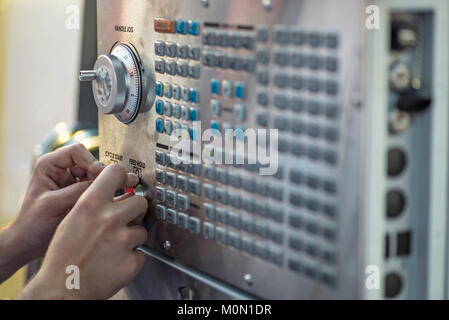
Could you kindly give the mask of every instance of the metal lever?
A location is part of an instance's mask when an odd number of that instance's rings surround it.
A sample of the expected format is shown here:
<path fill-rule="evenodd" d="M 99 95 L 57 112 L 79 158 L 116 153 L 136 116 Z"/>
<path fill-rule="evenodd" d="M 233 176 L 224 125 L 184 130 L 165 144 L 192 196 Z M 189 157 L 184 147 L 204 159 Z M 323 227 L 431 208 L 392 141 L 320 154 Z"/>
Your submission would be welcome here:
<path fill-rule="evenodd" d="M 92 81 L 96 79 L 97 77 L 97 71 L 95 70 L 87 70 L 83 71 L 80 71 L 79 76 L 79 80 L 82 81 Z"/>

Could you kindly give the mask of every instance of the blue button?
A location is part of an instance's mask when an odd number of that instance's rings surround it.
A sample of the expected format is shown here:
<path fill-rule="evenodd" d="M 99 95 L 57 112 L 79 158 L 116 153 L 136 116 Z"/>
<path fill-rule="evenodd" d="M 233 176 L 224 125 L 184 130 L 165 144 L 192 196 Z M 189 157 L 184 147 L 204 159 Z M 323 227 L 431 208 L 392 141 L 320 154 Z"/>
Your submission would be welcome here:
<path fill-rule="evenodd" d="M 239 82 L 235 84 L 235 96 L 238 98 L 243 99 L 245 95 L 244 84 L 240 82 Z"/>
<path fill-rule="evenodd" d="M 163 113 L 164 108 L 163 107 L 164 105 L 162 100 L 157 100 L 156 103 L 156 113 L 162 115 Z"/>
<path fill-rule="evenodd" d="M 190 101 L 194 103 L 198 103 L 198 93 L 197 89 L 193 89 L 195 88 L 191 89 L 190 90 L 190 96 L 189 94 Z"/>
<path fill-rule="evenodd" d="M 191 35 L 197 36 L 199 33 L 199 22 L 197 21 L 189 21 L 188 26 L 188 33 Z"/>
<path fill-rule="evenodd" d="M 161 118 L 157 118 L 156 121 L 156 128 L 157 132 L 158 132 L 162 133 L 163 131 L 163 119 Z"/>
<path fill-rule="evenodd" d="M 219 95 L 220 93 L 220 83 L 218 79 L 211 79 L 211 93 L 214 94 Z"/>
<path fill-rule="evenodd" d="M 176 23 L 176 32 L 180 34 L 185 34 L 187 30 L 187 21 L 183 20 L 177 20 Z"/>
<path fill-rule="evenodd" d="M 218 135 L 220 131 L 219 132 L 220 128 L 220 125 L 218 121 L 213 120 L 212 122 L 211 120 L 211 126 L 212 132 L 214 135 Z"/>
<path fill-rule="evenodd" d="M 237 126 L 236 128 L 235 126 L 235 135 L 236 139 L 241 140 L 245 139 L 244 138 L 244 130 L 241 126 Z"/>
<path fill-rule="evenodd" d="M 198 116 L 198 110 L 195 108 L 191 108 L 190 111 L 190 120 L 193 121 L 197 121 L 199 117 Z"/>
<path fill-rule="evenodd" d="M 192 141 L 196 141 L 197 139 L 197 132 L 195 128 L 191 127 L 189 129 L 189 134 L 190 138 Z"/>
<path fill-rule="evenodd" d="M 163 83 L 161 82 L 156 82 L 155 91 L 156 95 L 162 97 L 163 95 Z"/>

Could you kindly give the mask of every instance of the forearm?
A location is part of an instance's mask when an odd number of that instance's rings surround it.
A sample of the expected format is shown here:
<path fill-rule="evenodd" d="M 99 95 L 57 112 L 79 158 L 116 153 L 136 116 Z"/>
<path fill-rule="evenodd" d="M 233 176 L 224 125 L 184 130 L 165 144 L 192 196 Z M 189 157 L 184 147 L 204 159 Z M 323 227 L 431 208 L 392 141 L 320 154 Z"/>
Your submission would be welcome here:
<path fill-rule="evenodd" d="M 26 253 L 20 240 L 20 236 L 15 229 L 13 225 L 9 225 L 9 226 L 5 228 L 0 230 L 0 283 L 4 282 L 8 278 L 24 265 L 29 262 L 28 254 Z"/>

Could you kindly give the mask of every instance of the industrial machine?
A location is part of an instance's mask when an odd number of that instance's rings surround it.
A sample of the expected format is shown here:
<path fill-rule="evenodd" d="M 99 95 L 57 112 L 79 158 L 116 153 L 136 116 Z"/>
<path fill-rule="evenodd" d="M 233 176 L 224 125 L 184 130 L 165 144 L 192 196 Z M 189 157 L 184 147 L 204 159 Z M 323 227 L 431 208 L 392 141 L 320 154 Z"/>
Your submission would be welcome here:
<path fill-rule="evenodd" d="M 149 240 L 139 249 L 149 255 L 143 270 L 125 291 L 129 298 L 148 299 L 266 298 L 271 299 L 323 299 L 442 298 L 446 296 L 447 134 L 448 43 L 447 38 L 449 2 L 434 0 L 407 1 L 317 0 L 134 0 L 98 0 L 98 58 L 92 70 L 81 71 L 80 80 L 92 82 L 93 94 L 99 111 L 100 160 L 106 163 L 120 163 L 141 177 L 141 187 L 151 203 L 144 225 L 149 229 Z M 246 142 L 245 129 L 277 129 L 278 166 L 273 175 L 260 175 L 261 163 L 248 161 L 254 154 L 244 156 L 243 163 L 222 164 L 197 161 L 202 155 L 222 152 L 221 148 L 210 148 L 201 136 L 210 127 L 217 137 L 228 129 L 235 130 L 231 140 Z M 172 132 L 179 132 L 194 147 L 187 160 L 172 152 L 177 141 L 172 138 Z M 231 159 L 242 156 L 234 150 Z"/>

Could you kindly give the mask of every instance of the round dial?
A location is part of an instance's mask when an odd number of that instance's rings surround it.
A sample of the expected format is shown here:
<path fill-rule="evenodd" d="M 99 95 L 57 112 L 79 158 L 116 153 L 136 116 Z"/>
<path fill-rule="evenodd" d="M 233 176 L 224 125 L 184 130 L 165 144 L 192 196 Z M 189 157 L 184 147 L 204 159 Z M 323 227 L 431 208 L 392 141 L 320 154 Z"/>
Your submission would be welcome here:
<path fill-rule="evenodd" d="M 95 63 L 94 70 L 88 71 L 80 71 L 80 81 L 92 81 L 92 86 L 94 98 L 100 111 L 106 114 L 114 114 L 118 120 L 124 123 L 129 123 L 134 120 L 138 113 L 142 94 L 142 89 L 141 68 L 136 55 L 129 45 L 119 43 L 113 47 L 109 55 L 101 55 Z"/>

